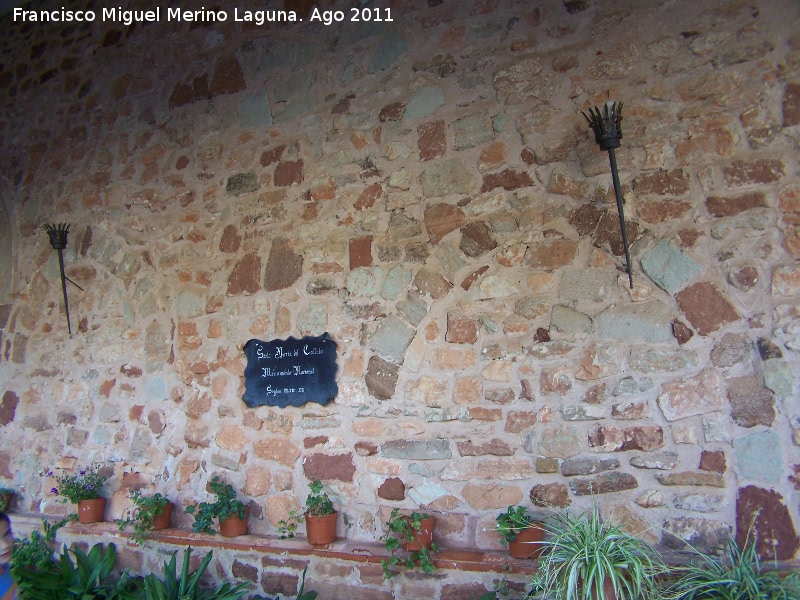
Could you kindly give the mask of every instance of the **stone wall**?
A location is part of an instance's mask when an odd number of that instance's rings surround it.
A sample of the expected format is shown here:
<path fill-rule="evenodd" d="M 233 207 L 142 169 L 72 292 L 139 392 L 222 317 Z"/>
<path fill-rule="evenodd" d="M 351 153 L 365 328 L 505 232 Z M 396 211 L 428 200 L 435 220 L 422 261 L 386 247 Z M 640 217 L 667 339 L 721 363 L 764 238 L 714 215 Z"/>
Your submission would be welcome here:
<path fill-rule="evenodd" d="M 800 491 L 800 177 L 797 158 L 800 141 L 800 6 L 794 2 L 617 2 L 601 0 L 394 2 L 381 23 L 311 23 L 308 2 L 285 2 L 303 23 L 234 22 L 249 7 L 223 2 L 227 22 L 172 20 L 126 25 L 118 21 L 64 24 L 2 20 L 0 194 L 9 219 L 3 223 L 0 337 L 0 477 L 20 490 L 23 512 L 64 513 L 41 470 L 100 462 L 114 465 L 112 512 L 120 514 L 129 487 L 161 491 L 185 505 L 203 498 L 207 481 L 217 473 L 238 486 L 251 505 L 251 531 L 274 536 L 278 521 L 302 505 L 313 477 L 325 481 L 341 509 L 340 536 L 366 543 L 377 540 L 391 507 L 423 507 L 438 516 L 437 540 L 446 547 L 500 550 L 493 519 L 508 504 L 586 508 L 594 501 L 628 528 L 670 548 L 713 548 L 731 532 L 742 538 L 757 505 L 762 543 L 784 561 L 797 555 Z M 245 341 L 327 333 L 338 343 L 338 397 L 326 406 L 246 409 L 242 400 Z M 629 289 L 608 162 L 579 111 L 611 100 L 624 101 L 622 147 L 617 151 L 633 266 L 633 289 Z M 41 225 L 71 222 L 66 262 L 70 305 L 73 335 L 68 334 L 56 256 Z M 192 518 L 179 514 L 176 524 L 188 529 Z M 130 10 L 155 7 L 130 1 Z"/>

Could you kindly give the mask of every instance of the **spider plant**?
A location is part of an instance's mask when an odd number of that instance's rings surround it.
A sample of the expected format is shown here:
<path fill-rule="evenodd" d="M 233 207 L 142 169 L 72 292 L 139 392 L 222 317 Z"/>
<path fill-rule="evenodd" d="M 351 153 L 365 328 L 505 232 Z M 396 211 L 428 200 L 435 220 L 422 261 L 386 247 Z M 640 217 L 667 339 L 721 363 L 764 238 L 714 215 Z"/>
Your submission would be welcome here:
<path fill-rule="evenodd" d="M 534 590 L 544 592 L 541 596 L 561 600 L 652 600 L 661 597 L 657 579 L 666 569 L 658 553 L 645 541 L 622 531 L 608 520 L 602 520 L 596 505 L 591 512 L 573 516 L 567 511 L 555 515 L 545 526 L 548 533 L 543 544 L 544 549 L 540 559 L 539 569 L 533 581 Z"/>
<path fill-rule="evenodd" d="M 689 563 L 674 570 L 679 577 L 667 591 L 666 597 L 671 599 L 690 600 L 788 600 L 800 598 L 800 572 L 794 571 L 783 578 L 776 569 L 765 570 L 757 551 L 756 536 L 751 527 L 744 545 L 741 549 L 733 538 L 729 539 L 720 557 L 712 556 L 696 550 Z"/>

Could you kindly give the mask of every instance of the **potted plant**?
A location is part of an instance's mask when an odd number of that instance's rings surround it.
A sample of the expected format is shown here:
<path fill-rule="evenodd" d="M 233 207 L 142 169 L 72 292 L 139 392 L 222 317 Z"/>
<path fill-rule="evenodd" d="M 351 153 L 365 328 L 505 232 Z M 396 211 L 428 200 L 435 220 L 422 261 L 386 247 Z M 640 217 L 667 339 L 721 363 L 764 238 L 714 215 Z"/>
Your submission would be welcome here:
<path fill-rule="evenodd" d="M 328 494 L 323 491 L 323 484 L 315 479 L 310 485 L 310 493 L 306 500 L 306 510 L 302 513 L 291 511 L 287 519 L 279 521 L 278 534 L 281 539 L 293 538 L 299 524 L 300 518 L 304 517 L 308 542 L 313 545 L 320 545 L 332 543 L 336 537 L 336 526 L 338 515 Z"/>
<path fill-rule="evenodd" d="M 0 512 L 9 512 L 13 501 L 16 490 L 9 488 L 4 487 L 0 489 Z"/>
<path fill-rule="evenodd" d="M 526 559 L 526 558 L 537 559 L 541 553 L 544 536 L 544 529 L 527 511 L 524 506 L 509 506 L 506 511 L 498 515 L 496 519 L 497 529 L 500 535 L 502 545 L 508 546 L 510 555 L 515 558 Z"/>
<path fill-rule="evenodd" d="M 315 545 L 332 543 L 336 537 L 336 526 L 338 513 L 334 508 L 333 504 L 327 493 L 323 491 L 323 484 L 315 479 L 310 485 L 310 493 L 307 498 L 306 503 L 305 518 L 307 537 L 310 544 Z"/>
<path fill-rule="evenodd" d="M 574 517 L 566 511 L 557 515 L 546 523 L 547 538 L 544 542 L 538 570 L 533 580 L 534 590 L 542 593 L 543 598 L 552 595 L 560 600 L 644 600 L 659 597 L 658 578 L 666 569 L 658 553 L 645 541 L 622 531 L 608 520 L 602 521 L 596 505 L 590 513 L 584 513 Z"/>
<path fill-rule="evenodd" d="M 133 525 L 134 531 L 130 538 L 139 545 L 147 538 L 149 531 L 164 529 L 169 527 L 172 509 L 172 503 L 158 492 L 151 496 L 143 496 L 138 488 L 129 491 L 129 497 L 134 506 L 127 508 L 122 518 L 116 521 L 120 531 L 124 531 L 128 525 Z"/>
<path fill-rule="evenodd" d="M 77 505 L 78 510 L 77 518 L 80 523 L 90 523 L 103 521 L 106 500 L 102 495 L 103 487 L 108 478 L 107 474 L 102 470 L 100 465 L 94 465 L 75 473 L 67 473 L 60 475 L 54 475 L 52 471 L 47 471 L 46 476 L 55 478 L 57 485 L 52 488 L 50 492 L 64 497 L 64 502 L 69 502 Z"/>
<path fill-rule="evenodd" d="M 218 497 L 214 503 L 204 502 L 186 507 L 185 512 L 194 516 L 193 531 L 207 533 L 212 535 L 216 533 L 213 527 L 213 520 L 218 518 L 221 536 L 233 537 L 247 533 L 247 510 L 245 504 L 237 499 L 235 489 L 229 484 L 221 480 L 218 476 L 214 476 L 209 483 L 210 491 Z"/>
<path fill-rule="evenodd" d="M 433 534 L 435 519 L 431 515 L 414 511 L 407 515 L 400 514 L 399 508 L 394 508 L 387 523 L 387 532 L 384 537 L 385 547 L 390 555 L 381 561 L 385 578 L 391 579 L 390 567 L 400 565 L 410 569 L 418 565 L 424 573 L 429 574 L 434 570 L 433 557 L 438 551 L 438 547 L 433 541 Z M 402 548 L 407 554 L 401 556 L 397 552 Z"/>

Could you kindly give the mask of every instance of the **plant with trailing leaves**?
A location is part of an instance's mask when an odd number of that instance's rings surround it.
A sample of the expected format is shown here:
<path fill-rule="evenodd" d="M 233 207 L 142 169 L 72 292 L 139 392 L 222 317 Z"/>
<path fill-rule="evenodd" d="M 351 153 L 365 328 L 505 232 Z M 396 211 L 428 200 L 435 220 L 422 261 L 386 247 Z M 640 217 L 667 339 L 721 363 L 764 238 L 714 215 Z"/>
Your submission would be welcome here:
<path fill-rule="evenodd" d="M 549 537 L 542 544 L 544 549 L 540 559 L 539 568 L 533 580 L 533 588 L 545 597 L 560 600 L 584 600 L 591 598 L 598 600 L 650 600 L 660 597 L 658 578 L 667 570 L 660 556 L 646 541 L 622 531 L 608 520 L 602 520 L 596 505 L 591 512 L 573 516 L 565 510 L 544 525 Z M 613 588 L 615 596 L 608 596 L 605 591 L 606 584 Z"/>
<path fill-rule="evenodd" d="M 134 504 L 126 510 L 122 518 L 116 521 L 120 531 L 124 531 L 129 525 L 133 526 L 134 532 L 130 537 L 135 543 L 140 544 L 145 540 L 152 529 L 154 519 L 159 516 L 170 502 L 167 498 L 158 493 L 151 496 L 143 496 L 139 490 L 130 490 L 129 497 Z"/>
<path fill-rule="evenodd" d="M 678 577 L 665 594 L 665 598 L 687 600 L 795 600 L 800 598 L 800 571 L 793 571 L 782 576 L 775 568 L 766 570 L 757 551 L 756 536 L 751 527 L 744 545 L 741 549 L 733 537 L 728 540 L 721 556 L 707 554 L 694 549 L 692 558 L 687 564 L 674 568 L 672 573 Z"/>
<path fill-rule="evenodd" d="M 509 506 L 504 512 L 499 514 L 496 519 L 497 530 L 501 538 L 501 543 L 505 546 L 514 541 L 519 533 L 534 524 L 534 520 L 524 507 L 519 506 Z"/>
<path fill-rule="evenodd" d="M 235 489 L 229 484 L 221 480 L 218 476 L 214 476 L 209 483 L 209 487 L 217 499 L 213 502 L 204 502 L 186 507 L 185 512 L 194 516 L 193 531 L 197 533 L 201 532 L 211 534 L 216 534 L 213 524 L 215 517 L 222 521 L 233 515 L 243 520 L 246 516 L 246 505 L 238 499 Z"/>
<path fill-rule="evenodd" d="M 310 485 L 310 493 L 306 500 L 306 510 L 302 513 L 292 510 L 286 520 L 279 520 L 277 531 L 280 539 L 293 538 L 301 520 L 305 516 L 323 516 L 333 514 L 335 511 L 332 501 L 327 493 L 323 489 L 323 484 L 317 480 L 313 480 Z"/>
<path fill-rule="evenodd" d="M 428 514 L 414 511 L 407 515 L 401 515 L 398 508 L 394 508 L 387 523 L 387 532 L 384 537 L 385 547 L 390 556 L 381 561 L 385 578 L 390 580 L 391 576 L 390 568 L 394 566 L 403 566 L 410 570 L 417 566 L 426 574 L 432 573 L 435 568 L 433 561 L 434 555 L 439 551 L 438 546 L 433 542 L 429 548 L 423 547 L 418 550 L 407 551 L 403 554 L 398 554 L 406 543 L 412 542 L 421 529 L 422 520 L 430 518 Z"/>

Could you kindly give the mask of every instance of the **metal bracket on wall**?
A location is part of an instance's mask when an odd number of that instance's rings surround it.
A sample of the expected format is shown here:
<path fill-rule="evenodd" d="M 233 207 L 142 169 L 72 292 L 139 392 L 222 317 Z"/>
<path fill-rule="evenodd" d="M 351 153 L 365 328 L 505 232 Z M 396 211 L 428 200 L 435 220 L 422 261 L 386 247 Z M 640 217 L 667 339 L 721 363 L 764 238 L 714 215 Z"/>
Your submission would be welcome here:
<path fill-rule="evenodd" d="M 625 255 L 630 287 L 633 290 L 631 262 L 623 208 L 624 199 L 621 192 L 615 154 L 615 149 L 620 147 L 622 135 L 620 124 L 622 119 L 621 114 L 623 103 L 608 102 L 604 106 L 602 112 L 599 107 L 589 108 L 589 116 L 581 110 L 581 113 L 594 131 L 596 141 L 602 150 L 608 151 L 613 182 L 620 223 L 621 232 Z"/>
<path fill-rule="evenodd" d="M 71 329 L 67 290 L 66 283 L 68 281 L 83 291 L 83 288 L 66 276 L 63 257 L 63 251 L 67 246 L 67 239 L 70 225 L 66 223 L 58 223 L 60 224 L 44 225 L 44 228 L 49 236 L 50 243 L 53 249 L 57 250 L 58 254 L 63 296 L 68 328 L 68 332 L 71 336 Z"/>

